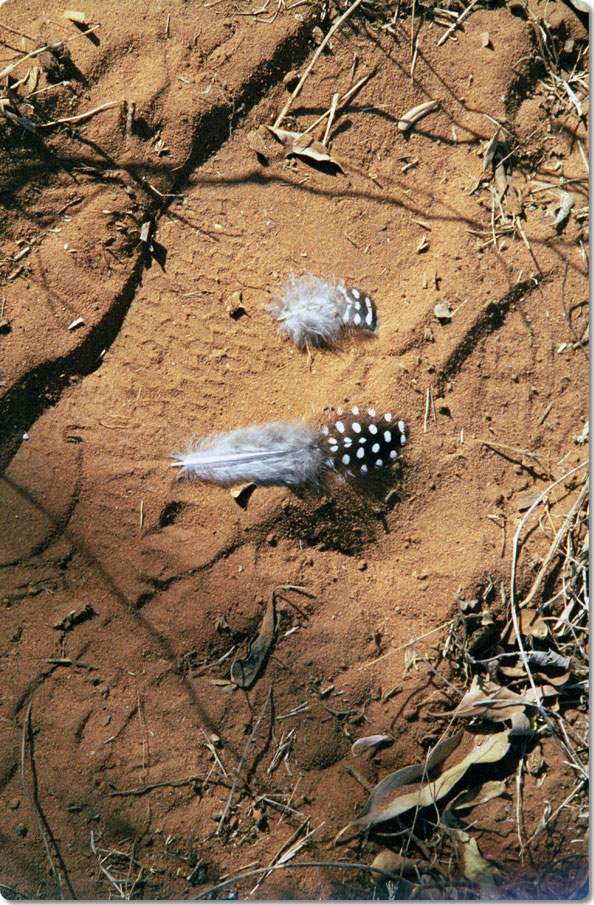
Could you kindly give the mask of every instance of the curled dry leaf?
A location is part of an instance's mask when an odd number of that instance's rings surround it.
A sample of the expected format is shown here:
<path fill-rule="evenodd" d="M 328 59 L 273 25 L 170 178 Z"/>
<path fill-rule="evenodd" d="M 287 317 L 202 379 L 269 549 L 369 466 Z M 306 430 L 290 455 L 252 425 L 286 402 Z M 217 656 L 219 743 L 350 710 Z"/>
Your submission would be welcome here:
<path fill-rule="evenodd" d="M 458 745 L 463 735 L 463 731 L 460 731 L 453 736 L 437 744 L 428 757 L 425 763 L 405 767 L 385 777 L 373 790 L 365 807 L 353 823 L 366 823 L 365 816 L 370 813 L 379 813 L 385 800 L 397 789 L 406 784 L 418 782 L 427 775 L 440 763 L 447 758 Z M 369 821 L 373 823 L 385 817 Z"/>
<path fill-rule="evenodd" d="M 425 777 L 436 764 L 431 762 L 431 755 L 425 764 L 419 765 L 416 769 L 415 778 L 411 778 L 415 767 L 405 768 L 386 778 L 375 787 L 363 809 L 352 822 L 355 825 L 372 825 L 395 818 L 413 808 L 421 808 L 431 805 L 436 805 L 439 800 L 448 794 L 464 775 L 471 765 L 493 763 L 503 758 L 509 749 L 510 744 L 508 731 L 490 736 L 477 736 L 472 750 L 464 759 L 433 781 L 425 782 L 419 790 L 394 796 L 394 789 L 406 783 L 417 782 Z M 462 734 L 458 734 L 441 743 L 440 762 L 444 760 L 458 744 Z M 444 756 L 444 747 L 449 743 L 451 747 Z M 409 772 L 410 778 L 401 778 L 405 772 Z"/>
<path fill-rule="evenodd" d="M 498 146 L 500 130 L 499 127 L 492 138 L 485 147 L 483 159 L 483 172 L 485 172 L 486 168 L 492 163 Z"/>
<path fill-rule="evenodd" d="M 292 132 L 271 126 L 267 127 L 284 146 L 285 157 L 293 155 L 315 161 L 317 163 L 326 163 L 336 167 L 340 172 L 344 172 L 342 166 L 338 160 L 330 154 L 327 148 L 320 142 L 313 138 L 312 134 Z"/>
<path fill-rule="evenodd" d="M 433 100 L 421 104 L 413 108 L 401 117 L 398 123 L 398 129 L 403 132 L 409 131 L 419 121 L 439 107 L 440 100 Z"/>
<path fill-rule="evenodd" d="M 257 485 L 252 482 L 248 482 L 241 485 L 230 490 L 230 495 L 242 509 L 246 509 L 250 498 Z"/>
<path fill-rule="evenodd" d="M 432 866 L 426 861 L 407 858 L 390 850 L 386 849 L 379 852 L 373 861 L 371 866 L 389 873 L 400 875 L 409 874 L 417 874 L 420 869 L 428 869 Z"/>
<path fill-rule="evenodd" d="M 484 717 L 497 722 L 509 719 L 514 715 L 524 713 L 525 707 L 535 707 L 534 695 L 531 688 L 526 690 L 525 694 L 518 694 L 489 680 L 476 676 L 475 677 L 469 690 L 464 696 L 455 710 L 450 715 L 455 718 L 464 717 Z M 545 688 L 540 688 L 540 694 L 545 693 Z M 546 686 L 547 690 L 553 686 Z"/>
<path fill-rule="evenodd" d="M 393 740 L 392 737 L 388 735 L 373 735 L 358 739 L 353 744 L 351 748 L 351 753 L 353 757 L 359 757 L 365 750 L 373 749 L 380 745 Z"/>
<path fill-rule="evenodd" d="M 495 170 L 495 182 L 498 200 L 501 202 L 508 191 L 509 181 L 507 173 L 504 164 L 500 163 Z"/>
<path fill-rule="evenodd" d="M 492 863 L 486 861 L 480 852 L 477 842 L 474 838 L 470 838 L 467 834 L 454 830 L 454 835 L 458 837 L 462 844 L 463 864 L 463 872 L 465 877 L 469 880 L 475 882 L 480 882 L 484 893 L 486 893 L 485 884 L 492 886 L 492 892 L 496 892 L 493 881 L 499 872 Z"/>
<path fill-rule="evenodd" d="M 268 602 L 260 631 L 254 640 L 250 643 L 246 657 L 242 659 L 236 659 L 231 666 L 230 675 L 231 679 L 238 687 L 249 688 L 255 680 L 266 658 L 274 639 L 276 627 L 274 596 L 273 590 Z"/>
<path fill-rule="evenodd" d="M 542 616 L 534 609 L 527 607 L 519 611 L 519 620 L 521 633 L 524 637 L 533 638 L 540 640 L 544 640 L 548 634 L 548 628 Z"/>
<path fill-rule="evenodd" d="M 552 667 L 568 670 L 571 664 L 571 659 L 553 651 L 531 651 L 527 654 L 530 665 L 534 665 L 545 668 Z M 550 677 L 549 681 L 557 685 L 556 680 Z"/>

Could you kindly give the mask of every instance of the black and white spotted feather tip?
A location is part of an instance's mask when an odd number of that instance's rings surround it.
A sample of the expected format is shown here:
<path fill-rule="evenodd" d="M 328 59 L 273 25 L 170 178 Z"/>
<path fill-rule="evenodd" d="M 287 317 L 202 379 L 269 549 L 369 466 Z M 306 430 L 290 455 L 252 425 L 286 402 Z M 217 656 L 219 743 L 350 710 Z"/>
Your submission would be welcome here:
<path fill-rule="evenodd" d="M 371 299 L 362 291 L 316 277 L 310 274 L 296 279 L 292 276 L 283 288 L 279 297 L 268 309 L 272 316 L 278 321 L 281 334 L 289 338 L 302 350 L 310 346 L 331 346 L 344 331 L 360 330 L 374 333 L 378 324 L 376 309 Z"/>
<path fill-rule="evenodd" d="M 406 444 L 406 434 L 404 422 L 400 420 L 395 421 L 390 412 L 378 417 L 373 408 L 362 414 L 356 406 L 348 412 L 344 414 L 341 409 L 337 410 L 337 418 L 332 425 L 323 428 L 324 444 L 328 449 L 335 468 L 353 475 L 359 474 L 366 475 L 390 465 L 396 460 L 400 448 Z"/>
<path fill-rule="evenodd" d="M 293 488 L 308 485 L 316 489 L 323 488 L 329 473 L 336 472 L 363 476 L 392 464 L 397 457 L 398 451 L 406 442 L 404 421 L 394 422 L 390 412 L 378 418 L 372 408 L 364 415 L 355 407 L 346 415 L 339 409 L 335 420 L 318 434 L 310 425 L 276 422 L 239 429 L 228 433 L 220 433 L 192 443 L 185 454 L 175 454 L 172 465 L 180 469 L 178 477 L 215 483 L 225 486 L 247 482 L 262 486 L 279 485 Z"/>

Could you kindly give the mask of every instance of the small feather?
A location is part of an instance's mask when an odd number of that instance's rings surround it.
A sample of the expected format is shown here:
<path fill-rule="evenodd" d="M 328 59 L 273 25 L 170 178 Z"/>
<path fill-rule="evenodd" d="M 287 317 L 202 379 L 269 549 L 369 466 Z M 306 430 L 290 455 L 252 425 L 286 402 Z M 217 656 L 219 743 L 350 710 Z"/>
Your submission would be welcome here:
<path fill-rule="evenodd" d="M 247 482 L 262 486 L 276 485 L 294 487 L 306 484 L 322 486 L 326 469 L 332 467 L 331 459 L 313 428 L 305 424 L 272 422 L 268 424 L 256 425 L 226 433 L 215 434 L 192 443 L 185 454 L 175 454 L 173 465 L 180 467 L 179 477 L 216 483 L 225 486 Z"/>
<path fill-rule="evenodd" d="M 268 309 L 273 317 L 279 321 L 279 331 L 290 339 L 301 349 L 311 346 L 328 346 L 335 342 L 344 330 L 363 330 L 374 333 L 378 323 L 374 303 L 362 292 L 309 274 L 296 279 L 292 276 L 283 289 L 278 299 Z"/>

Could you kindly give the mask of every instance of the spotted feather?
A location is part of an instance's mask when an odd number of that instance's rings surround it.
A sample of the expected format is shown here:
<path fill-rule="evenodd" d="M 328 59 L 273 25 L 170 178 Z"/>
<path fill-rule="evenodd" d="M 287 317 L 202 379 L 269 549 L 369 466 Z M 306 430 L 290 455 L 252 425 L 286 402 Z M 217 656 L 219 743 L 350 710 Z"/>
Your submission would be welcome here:
<path fill-rule="evenodd" d="M 365 475 L 392 464 L 398 456 L 398 452 L 406 443 L 406 434 L 404 422 L 393 418 L 391 412 L 379 417 L 373 408 L 362 414 L 356 406 L 347 413 L 343 413 L 339 408 L 336 418 L 325 434 L 324 441 L 335 468 L 348 473 Z"/>

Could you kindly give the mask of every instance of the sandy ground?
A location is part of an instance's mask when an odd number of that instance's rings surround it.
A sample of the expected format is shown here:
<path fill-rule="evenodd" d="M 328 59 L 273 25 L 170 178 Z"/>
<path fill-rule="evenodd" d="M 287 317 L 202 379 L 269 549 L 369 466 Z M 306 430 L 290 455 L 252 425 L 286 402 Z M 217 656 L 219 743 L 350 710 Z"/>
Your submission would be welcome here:
<path fill-rule="evenodd" d="M 88 118 L 31 131 L 3 117 L 0 163 L 3 244 L 0 370 L 1 766 L 0 880 L 4 894 L 56 898 L 57 887 L 21 777 L 27 726 L 32 726 L 40 805 L 61 852 L 63 894 L 89 898 L 119 897 L 101 865 L 135 898 L 192 898 L 245 865 L 265 867 L 298 830 L 315 832 L 297 860 L 371 862 L 383 843 L 356 830 L 331 843 L 367 801 L 367 787 L 403 766 L 421 761 L 444 727 L 434 714 L 459 702 L 408 645 L 451 678 L 439 655 L 458 605 L 510 580 L 511 539 L 528 498 L 584 461 L 588 450 L 577 440 L 587 419 L 587 125 L 540 66 L 536 25 L 544 19 L 567 72 L 584 69 L 586 33 L 573 11 L 558 2 L 474 9 L 450 38 L 427 12 L 414 22 L 412 74 L 410 17 L 353 16 L 330 38 L 282 126 L 302 130 L 366 74 L 370 77 L 332 123 L 331 150 L 343 170 L 288 156 L 268 130 L 305 67 L 334 19 L 312 3 L 268 5 L 163 2 L 85 3 L 80 8 L 97 31 L 85 36 L 56 3 L 8 2 L 0 10 L 4 65 L 43 43 L 68 40 L 69 59 L 46 53 L 20 65 L 10 77 L 35 94 L 19 113 L 46 124 L 107 106 Z M 174 481 L 168 457 L 195 436 L 271 420 L 322 422 L 325 407 L 356 405 L 391 412 L 406 423 L 409 440 L 398 468 L 370 489 L 335 482 L 325 494 L 259 487 L 243 509 L 226 488 Z M 527 850 L 521 844 L 513 770 L 507 795 L 477 810 L 480 851 L 498 861 L 507 888 L 529 881 L 543 893 L 576 886 L 586 861 L 585 825 L 573 802 Z M 364 288 L 376 302 L 381 324 L 375 337 L 347 336 L 334 348 L 302 354 L 280 336 L 265 308 L 290 274 L 312 273 Z M 254 894 L 254 898 L 370 897 L 375 881 L 360 873 L 321 867 L 272 874 Z M 521 806 L 523 840 L 535 833 L 548 800 L 555 809 L 572 791 L 575 776 L 552 739 L 542 739 L 545 769 L 524 775 Z M 258 631 L 271 591 L 280 584 L 300 587 L 277 596 L 278 637 L 264 670 L 248 692 L 227 682 L 233 654 Z M 518 585 L 525 590 L 576 493 L 571 478 L 552 500 L 550 520 L 537 523 L 519 563 Z M 500 206 L 484 152 L 497 124 L 513 182 Z M 353 759 L 349 747 L 359 736 L 387 732 L 394 742 L 372 758 Z M 431 98 L 441 105 L 408 134 L 397 129 L 401 114 Z M 564 190 L 575 199 L 569 219 L 554 227 Z M 257 876 L 228 887 L 241 898 L 253 890 Z M 287 757 L 273 764 L 274 749 L 290 735 Z M 448 300 L 452 318 L 437 320 L 434 305 Z M 235 771 L 243 755 L 241 779 L 225 814 Z M 583 732 L 583 712 L 565 714 Z"/>

